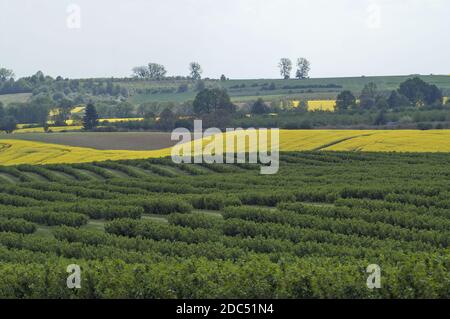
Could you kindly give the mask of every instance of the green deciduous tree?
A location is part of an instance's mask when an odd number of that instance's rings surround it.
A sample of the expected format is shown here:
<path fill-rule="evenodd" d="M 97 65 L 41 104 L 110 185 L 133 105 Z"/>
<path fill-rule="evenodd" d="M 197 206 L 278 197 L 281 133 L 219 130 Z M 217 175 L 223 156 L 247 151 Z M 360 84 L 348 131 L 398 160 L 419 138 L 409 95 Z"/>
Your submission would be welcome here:
<path fill-rule="evenodd" d="M 374 121 L 374 125 L 385 125 L 387 122 L 385 110 L 381 110 L 376 117 Z"/>
<path fill-rule="evenodd" d="M 351 91 L 345 90 L 340 93 L 337 97 L 336 102 L 336 111 L 342 112 L 353 108 L 356 106 L 356 99 L 355 97 Z"/>
<path fill-rule="evenodd" d="M 296 77 L 299 79 L 304 79 L 308 78 L 309 72 L 311 68 L 310 62 L 305 58 L 299 58 L 297 61 L 297 66 Z"/>
<path fill-rule="evenodd" d="M 288 58 L 282 58 L 279 63 L 278 68 L 279 66 L 281 76 L 285 79 L 289 79 L 292 69 L 292 61 Z"/>
<path fill-rule="evenodd" d="M 402 95 L 396 91 L 392 91 L 387 101 L 390 108 L 394 109 L 397 108 L 409 106 L 411 105 L 411 103 L 408 98 L 403 95 Z"/>
<path fill-rule="evenodd" d="M 129 118 L 134 116 L 133 111 L 134 113 L 134 107 L 131 103 L 127 102 L 122 102 L 113 107 L 113 112 L 115 117 L 122 118 Z"/>
<path fill-rule="evenodd" d="M 164 66 L 160 64 L 156 63 L 150 63 L 146 66 L 139 66 L 132 68 L 133 76 L 143 79 L 155 80 L 159 80 L 164 79 L 167 73 L 167 72 Z M 110 90 L 111 92 L 113 88 L 111 86 Z M 120 88 L 119 88 L 118 92 L 119 94 L 120 92 Z"/>
<path fill-rule="evenodd" d="M 376 103 L 377 95 L 377 88 L 376 84 L 371 82 L 365 85 L 362 91 L 359 100 L 360 98 L 360 107 L 363 109 L 370 109 L 374 107 L 375 107 Z"/>
<path fill-rule="evenodd" d="M 202 69 L 199 63 L 195 62 L 191 62 L 189 67 L 190 71 L 190 77 L 194 80 L 199 80 L 201 79 Z"/>
<path fill-rule="evenodd" d="M 148 68 L 145 66 L 137 66 L 132 69 L 133 75 L 134 76 L 138 78 L 140 78 L 144 79 L 148 77 Z"/>
<path fill-rule="evenodd" d="M 442 105 L 443 98 L 441 90 L 435 85 L 431 85 L 417 77 L 415 78 L 407 80 L 401 84 L 399 89 L 399 93 L 407 97 L 412 104 L 416 106 L 427 105 L 431 105 L 437 103 L 441 103 Z"/>
<path fill-rule="evenodd" d="M 166 77 L 167 72 L 164 66 L 160 64 L 154 63 L 149 63 L 148 66 L 148 75 L 149 79 L 154 80 L 160 80 Z"/>
<path fill-rule="evenodd" d="M 0 82 L 4 81 L 8 81 L 12 79 L 14 79 L 15 76 L 13 71 L 5 68 L 0 68 Z"/>
<path fill-rule="evenodd" d="M 194 112 L 198 115 L 211 113 L 219 110 L 223 110 L 231 113 L 235 111 L 235 107 L 232 103 L 230 98 L 226 90 L 217 88 L 213 89 L 205 89 L 198 93 L 194 101 L 193 106 Z"/>
<path fill-rule="evenodd" d="M 171 108 L 167 108 L 162 111 L 156 124 L 157 128 L 164 131 L 170 131 L 174 129 L 175 127 L 176 117 L 174 113 L 169 109 Z"/>
<path fill-rule="evenodd" d="M 215 89 L 205 89 L 198 93 L 193 103 L 193 110 L 196 115 L 202 118 L 205 127 L 211 127 L 211 126 L 223 128 L 231 122 L 231 116 L 235 111 L 236 107 L 232 102 L 226 90 L 217 88 Z"/>
<path fill-rule="evenodd" d="M 251 113 L 254 114 L 264 114 L 269 112 L 269 108 L 264 102 L 262 98 L 260 98 L 252 105 L 251 109 Z"/>

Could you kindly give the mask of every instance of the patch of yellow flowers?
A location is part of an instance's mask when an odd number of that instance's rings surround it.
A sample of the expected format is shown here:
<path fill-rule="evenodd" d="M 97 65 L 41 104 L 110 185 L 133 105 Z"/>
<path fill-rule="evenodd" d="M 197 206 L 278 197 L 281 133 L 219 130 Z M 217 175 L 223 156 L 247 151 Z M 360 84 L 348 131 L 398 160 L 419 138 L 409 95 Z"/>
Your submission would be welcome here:
<path fill-rule="evenodd" d="M 318 111 L 323 111 L 334 112 L 335 110 L 336 105 L 336 101 L 334 100 L 311 100 L 307 102 L 307 108 L 309 112 Z M 300 106 L 300 101 L 292 101 L 292 107 L 296 108 Z"/>
<path fill-rule="evenodd" d="M 170 156 L 170 149 L 154 151 L 139 151 L 117 150 L 98 150 L 89 148 L 77 147 L 30 141 L 18 140 L 0 140 L 0 165 L 33 164 L 75 163 L 112 160 L 129 159 L 138 159 L 160 157 Z"/>
<path fill-rule="evenodd" d="M 67 126 L 53 127 L 49 127 L 49 129 L 53 132 L 72 131 L 77 131 L 82 129 L 82 126 L 78 126 L 74 125 L 76 126 Z M 14 131 L 13 133 L 44 133 L 45 131 L 43 127 L 35 127 L 33 128 L 20 128 Z"/>

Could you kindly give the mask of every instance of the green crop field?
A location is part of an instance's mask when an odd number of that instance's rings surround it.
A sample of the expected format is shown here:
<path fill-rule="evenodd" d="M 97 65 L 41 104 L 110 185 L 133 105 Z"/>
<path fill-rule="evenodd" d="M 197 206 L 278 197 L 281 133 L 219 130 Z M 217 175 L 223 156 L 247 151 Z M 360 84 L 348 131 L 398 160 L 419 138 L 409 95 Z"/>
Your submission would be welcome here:
<path fill-rule="evenodd" d="M 1 102 L 6 105 L 7 104 L 14 103 L 18 102 L 19 103 L 27 102 L 31 96 L 33 94 L 29 93 L 19 93 L 17 94 L 0 94 L 0 102 Z"/>
<path fill-rule="evenodd" d="M 205 85 L 212 87 L 221 87 L 226 88 L 234 102 L 239 102 L 257 99 L 259 97 L 263 97 L 267 100 L 280 99 L 284 98 L 291 99 L 334 99 L 339 92 L 343 90 L 349 90 L 358 95 L 367 83 L 375 83 L 380 91 L 389 91 L 397 89 L 402 82 L 418 75 L 409 75 L 407 76 L 348 77 L 336 78 L 316 78 L 301 80 L 292 79 L 288 80 L 274 79 L 258 79 L 221 81 L 215 80 L 205 80 Z M 120 84 L 125 87 L 130 91 L 131 95 L 130 101 L 136 104 L 147 102 L 183 102 L 194 99 L 196 94 L 195 89 L 195 83 L 183 80 L 169 80 L 165 81 L 135 81 L 121 82 Z M 418 76 L 429 84 L 435 84 L 447 94 L 450 90 L 450 76 L 444 75 Z M 188 92 L 178 93 L 178 87 L 183 84 L 188 85 Z M 276 86 L 270 88 L 271 83 Z"/>
<path fill-rule="evenodd" d="M 0 167 L 0 298 L 324 298 L 450 298 L 450 188 L 448 168 L 450 161 L 448 154 L 417 154 L 294 152 L 281 154 L 280 173 L 271 177 L 259 175 L 259 167 L 251 165 L 174 164 L 170 159 L 158 159 L 36 166 L 27 165 Z M 66 289 L 66 267 L 77 263 L 82 269 L 81 290 Z M 366 268 L 372 264 L 380 265 L 382 272 L 382 289 L 368 289 Z"/>

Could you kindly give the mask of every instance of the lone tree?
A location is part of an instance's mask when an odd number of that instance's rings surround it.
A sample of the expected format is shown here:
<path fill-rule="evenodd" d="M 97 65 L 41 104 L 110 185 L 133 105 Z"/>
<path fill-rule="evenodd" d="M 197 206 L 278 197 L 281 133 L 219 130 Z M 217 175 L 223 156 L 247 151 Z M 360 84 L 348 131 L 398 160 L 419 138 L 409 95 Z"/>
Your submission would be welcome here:
<path fill-rule="evenodd" d="M 203 71 L 199 63 L 195 62 L 191 62 L 189 67 L 190 69 L 190 77 L 194 80 L 199 80 L 201 79 L 201 75 L 203 72 Z"/>
<path fill-rule="evenodd" d="M 174 129 L 175 128 L 176 118 L 175 114 L 169 109 L 171 108 L 165 108 L 161 113 L 157 122 L 156 125 L 159 130 L 166 131 L 170 131 Z"/>
<path fill-rule="evenodd" d="M 164 66 L 160 64 L 154 63 L 150 63 L 146 66 L 140 66 L 134 67 L 132 71 L 134 76 L 138 78 L 144 79 L 155 80 L 159 80 L 164 79 L 167 73 L 167 72 Z"/>
<path fill-rule="evenodd" d="M 85 110 L 85 114 L 83 118 L 83 126 L 85 130 L 90 130 L 94 128 L 98 125 L 98 115 L 95 106 L 91 103 L 89 103 L 86 108 Z"/>
<path fill-rule="evenodd" d="M 12 79 L 14 79 L 15 76 L 13 71 L 5 68 L 0 68 L 0 82 L 4 81 L 8 81 Z"/>
<path fill-rule="evenodd" d="M 356 105 L 356 99 L 352 92 L 347 90 L 346 91 L 342 91 L 337 97 L 336 102 L 336 111 L 342 112 L 355 107 Z"/>
<path fill-rule="evenodd" d="M 285 79 L 289 79 L 292 69 L 292 62 L 290 59 L 286 58 L 282 58 L 279 63 L 280 72 L 281 76 Z"/>
<path fill-rule="evenodd" d="M 300 79 L 304 79 L 308 78 L 311 67 L 310 62 L 305 58 L 299 58 L 297 61 L 297 65 L 296 78 Z"/>
<path fill-rule="evenodd" d="M 212 126 L 224 128 L 231 120 L 231 115 L 235 112 L 236 108 L 232 102 L 226 90 L 217 88 L 213 89 L 205 89 L 198 93 L 193 103 L 193 110 L 196 115 L 202 118 L 205 126 Z"/>
<path fill-rule="evenodd" d="M 164 66 L 160 64 L 154 63 L 149 63 L 148 66 L 148 75 L 149 79 L 155 80 L 159 80 L 164 79 L 167 73 L 167 72 Z"/>
<path fill-rule="evenodd" d="M 215 112 L 221 110 L 233 113 L 236 107 L 232 103 L 230 98 L 226 90 L 217 88 L 212 89 L 205 89 L 198 93 L 193 103 L 194 113 L 198 115 L 206 114 Z"/>
<path fill-rule="evenodd" d="M 269 108 L 264 102 L 262 98 L 260 98 L 252 105 L 251 109 L 251 113 L 254 114 L 265 114 L 269 112 Z"/>

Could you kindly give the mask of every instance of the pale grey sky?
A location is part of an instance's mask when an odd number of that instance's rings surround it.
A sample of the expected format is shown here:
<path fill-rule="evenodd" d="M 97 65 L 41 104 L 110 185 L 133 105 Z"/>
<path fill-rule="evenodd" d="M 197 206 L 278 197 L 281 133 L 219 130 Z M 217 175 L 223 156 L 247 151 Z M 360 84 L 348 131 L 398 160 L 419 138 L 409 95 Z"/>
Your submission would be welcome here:
<path fill-rule="evenodd" d="M 165 64 L 169 74 L 187 75 L 189 62 L 198 61 L 204 69 L 204 76 L 218 77 L 223 73 L 232 78 L 279 78 L 277 63 L 282 56 L 294 60 L 302 55 L 312 62 L 311 77 L 411 74 L 450 74 L 450 0 L 0 0 L 0 66 L 13 69 L 18 76 L 30 75 L 39 69 L 53 76 L 75 77 L 128 76 L 133 66 L 154 62 Z"/>

